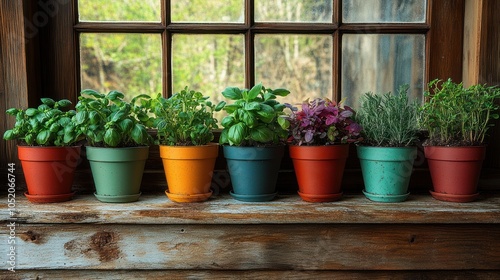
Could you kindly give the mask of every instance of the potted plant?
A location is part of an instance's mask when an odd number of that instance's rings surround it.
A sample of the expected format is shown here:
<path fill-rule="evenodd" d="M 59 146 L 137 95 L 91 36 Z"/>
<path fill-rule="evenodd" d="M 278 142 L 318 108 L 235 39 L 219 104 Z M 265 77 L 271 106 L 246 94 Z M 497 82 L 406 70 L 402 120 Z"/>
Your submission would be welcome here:
<path fill-rule="evenodd" d="M 462 83 L 455 83 L 450 79 L 445 81 L 434 80 L 429 83 L 429 90 L 424 93 L 429 100 L 421 107 L 420 126 L 428 132 L 428 139 L 423 143 L 425 156 L 427 158 L 433 186 L 432 196 L 439 200 L 457 202 L 467 202 L 475 200 L 478 195 L 477 186 L 486 148 L 485 137 L 491 125 L 490 120 L 498 118 L 496 100 L 500 95 L 500 89 L 496 87 L 491 87 L 484 85 L 475 85 L 465 88 Z"/>
<path fill-rule="evenodd" d="M 283 155 L 287 133 L 286 127 L 287 121 L 283 118 L 285 106 L 276 100 L 277 96 L 287 96 L 290 92 L 285 89 L 275 89 L 265 88 L 260 82 L 249 90 L 235 87 L 228 87 L 221 93 L 226 99 L 233 100 L 233 104 L 227 104 L 224 100 L 217 106 L 229 113 L 220 121 L 223 128 L 219 141 L 223 146 L 223 150 L 227 163 L 233 189 L 230 194 L 236 199 L 242 201 L 270 201 L 276 196 L 276 184 L 279 169 Z"/>
<path fill-rule="evenodd" d="M 69 200 L 75 194 L 71 191 L 75 169 L 79 162 L 81 146 L 77 142 L 83 138 L 77 127 L 70 119 L 77 113 L 73 110 L 61 110 L 71 105 L 71 101 L 64 99 L 57 101 L 50 98 L 41 98 L 42 104 L 35 108 L 20 109 L 16 108 L 9 108 L 5 113 L 17 117 L 14 127 L 6 131 L 2 137 L 6 140 L 18 140 L 18 157 L 21 162 L 28 190 L 25 194 L 29 201 L 39 203 L 61 202 Z"/>
<path fill-rule="evenodd" d="M 347 106 L 328 99 L 315 98 L 317 99 L 303 101 L 301 110 L 289 104 L 286 105 L 291 109 L 291 113 L 288 117 L 289 124 L 289 148 L 299 188 L 298 192 L 302 199 L 309 202 L 326 202 L 338 200 L 342 197 L 341 185 L 345 164 L 349 151 L 349 143 L 358 141 L 361 129 L 360 125 L 353 120 L 354 110 Z"/>
<path fill-rule="evenodd" d="M 157 130 L 157 139 L 166 177 L 168 188 L 165 192 L 169 199 L 176 202 L 197 202 L 206 200 L 212 195 L 211 184 L 213 171 L 219 148 L 218 144 L 210 142 L 214 139 L 213 130 L 218 128 L 217 121 L 213 116 L 215 106 L 200 92 L 191 90 L 187 87 L 167 99 L 158 95 L 150 101 L 150 108 L 155 117 L 154 126 Z"/>
<path fill-rule="evenodd" d="M 86 153 L 88 161 L 89 159 L 96 190 L 95 195 L 97 199 L 103 202 L 130 202 L 138 200 L 141 194 L 140 187 L 145 164 L 149 154 L 149 146 L 153 139 L 148 133 L 146 128 L 152 124 L 152 119 L 147 114 L 146 100 L 151 98 L 147 95 L 138 95 L 129 102 L 124 101 L 124 94 L 117 91 L 111 91 L 106 95 L 90 89 L 82 90 L 76 108 L 77 112 L 73 119 L 74 123 L 80 126 L 82 132 L 87 138 Z M 139 104 L 135 104 L 140 100 Z"/>
<path fill-rule="evenodd" d="M 363 193 L 368 199 L 378 202 L 400 202 L 406 200 L 409 194 L 408 189 L 410 179 L 413 168 L 413 163 L 417 153 L 418 129 L 417 125 L 418 107 L 417 102 L 410 102 L 407 93 L 409 85 L 402 85 L 396 94 L 389 93 L 381 94 L 365 93 L 361 98 L 361 105 L 357 113 L 356 119 L 363 128 L 362 135 L 364 141 L 357 145 L 357 153 L 360 161 L 365 187 Z"/>

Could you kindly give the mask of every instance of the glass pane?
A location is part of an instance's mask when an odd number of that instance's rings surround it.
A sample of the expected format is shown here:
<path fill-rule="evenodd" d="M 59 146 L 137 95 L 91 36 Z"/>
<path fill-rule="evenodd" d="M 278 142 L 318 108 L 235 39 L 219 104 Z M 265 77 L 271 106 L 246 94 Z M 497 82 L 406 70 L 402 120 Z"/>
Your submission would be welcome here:
<path fill-rule="evenodd" d="M 106 0 L 78 0 L 79 21 L 101 21 L 130 22 L 134 21 L 145 22 L 161 22 L 161 9 L 160 0 L 116 0 L 112 1 Z"/>
<path fill-rule="evenodd" d="M 372 0 L 368 1 L 364 0 L 344 0 L 342 3 L 342 22 L 347 23 L 423 23 L 426 19 L 426 12 L 427 0 Z"/>
<path fill-rule="evenodd" d="M 138 94 L 154 94 L 162 91 L 162 67 L 161 36 L 156 34 L 113 34 L 101 33 L 97 34 L 87 33 L 80 34 L 80 51 L 81 85 L 82 89 L 91 88 L 106 94 L 111 90 L 118 90 L 124 93 L 128 97 L 134 96 Z"/>
<path fill-rule="evenodd" d="M 332 0 L 255 0 L 255 22 L 299 22 L 332 23 Z"/>
<path fill-rule="evenodd" d="M 255 39 L 255 83 L 262 82 L 265 87 L 272 88 L 286 88 L 291 91 L 291 94 L 282 100 L 293 104 L 301 104 L 306 98 L 325 97 L 332 98 L 332 37 L 329 35 L 291 35 L 279 34 L 277 35 L 257 35 Z"/>
<path fill-rule="evenodd" d="M 231 86 L 243 87 L 245 83 L 244 35 L 195 35 L 175 34 L 173 37 L 172 52 L 173 82 L 173 92 L 178 92 L 187 86 L 191 89 L 199 91 L 210 97 L 211 101 L 217 104 L 224 99 L 221 93 L 226 87 Z M 216 117 L 220 119 L 223 112 L 219 112 Z"/>
<path fill-rule="evenodd" d="M 425 64 L 425 35 L 381 34 L 364 35 L 352 34 L 345 34 L 342 39 L 342 87 L 341 91 L 342 97 L 347 97 L 346 104 L 359 109 L 359 97 L 364 93 L 370 91 L 375 93 L 392 92 L 396 92 L 400 85 L 406 84 L 410 85 L 409 93 L 413 99 L 419 100 L 423 100 Z"/>
<path fill-rule="evenodd" d="M 208 0 L 171 0 L 171 18 L 172 22 L 208 23 L 244 23 L 244 0 L 206 1 Z"/>

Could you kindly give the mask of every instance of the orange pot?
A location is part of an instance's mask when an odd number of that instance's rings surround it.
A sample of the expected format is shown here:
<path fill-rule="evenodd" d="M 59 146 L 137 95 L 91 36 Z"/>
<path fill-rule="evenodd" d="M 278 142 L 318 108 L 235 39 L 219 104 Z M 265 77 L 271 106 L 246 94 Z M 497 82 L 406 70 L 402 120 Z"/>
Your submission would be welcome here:
<path fill-rule="evenodd" d="M 18 146 L 18 156 L 21 162 L 23 171 L 27 186 L 26 197 L 32 202 L 43 203 L 60 202 L 69 200 L 75 194 L 71 190 L 73 182 L 75 170 L 80 161 L 81 146 L 63 147 L 47 147 L 25 146 Z"/>
<path fill-rule="evenodd" d="M 197 146 L 168 146 L 160 145 L 160 156 L 162 160 L 166 178 L 168 190 L 165 192 L 169 199 L 176 202 L 198 202 L 207 200 L 211 196 L 212 192 L 210 188 L 211 184 L 213 171 L 216 159 L 218 155 L 219 145 L 215 143 L 211 143 L 207 145 Z"/>
<path fill-rule="evenodd" d="M 341 186 L 342 179 L 346 161 L 349 153 L 349 144 L 343 145 L 315 146 L 299 146 L 293 145 L 289 146 L 289 150 L 293 163 L 299 188 L 299 194 L 303 200 L 310 202 L 325 202 L 334 201 L 340 199 L 342 195 Z"/>

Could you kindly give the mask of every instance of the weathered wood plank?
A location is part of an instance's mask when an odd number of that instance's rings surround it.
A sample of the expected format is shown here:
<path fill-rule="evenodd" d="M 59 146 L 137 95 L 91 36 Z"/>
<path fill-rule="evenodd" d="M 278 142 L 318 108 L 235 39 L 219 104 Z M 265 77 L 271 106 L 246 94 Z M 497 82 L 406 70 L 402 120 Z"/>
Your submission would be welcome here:
<path fill-rule="evenodd" d="M 123 204 L 112 204 L 99 202 L 93 195 L 76 195 L 72 201 L 53 204 L 31 204 L 22 194 L 17 194 L 16 213 L 14 218 L 23 223 L 109 223 L 132 224 L 259 224 L 263 223 L 282 224 L 327 223 L 457 223 L 500 223 L 500 193 L 486 193 L 476 202 L 460 204 L 437 201 L 429 195 L 410 195 L 409 200 L 402 203 L 392 204 L 375 203 L 366 199 L 363 195 L 345 195 L 341 201 L 326 203 L 309 203 L 302 201 L 298 195 L 280 195 L 275 201 L 259 203 L 247 203 L 238 201 L 226 194 L 213 197 L 209 201 L 192 204 L 184 204 L 172 202 L 163 194 L 143 195 L 138 202 Z M 11 218 L 7 212 L 7 204 L 3 202 L 0 206 L 0 221 L 6 221 Z M 0 201 L 7 201 L 6 196 L 0 196 Z"/>
<path fill-rule="evenodd" d="M 471 280 L 475 279 L 488 280 L 496 280 L 500 278 L 500 271 L 296 271 L 236 271 L 178 270 L 132 271 L 128 270 L 112 271 L 98 271 L 94 270 L 88 271 L 77 270 L 35 271 L 31 271 L 19 271 L 15 273 L 11 273 L 0 276 L 0 280 L 48 279 L 53 280 L 83 279 L 90 280 L 128 279 L 145 280 L 184 279 L 215 279 L 219 280 L 244 279 L 264 280 L 275 279 L 282 279 L 293 280 L 304 279 L 329 280 L 333 279 L 340 280 L 365 279 L 377 280 L 388 279 L 415 279 L 438 280 Z"/>
<path fill-rule="evenodd" d="M 141 269 L 236 270 L 266 269 L 275 270 L 462 270 L 473 269 L 500 270 L 500 227 L 496 225 L 419 225 L 375 224 L 367 225 L 346 224 L 328 225 L 320 224 L 298 225 L 105 225 L 65 224 L 31 225 L 19 224 L 16 230 L 17 269 Z M 1 246 L 0 255 L 7 256 L 7 246 Z M 7 240 L 7 234 L 1 233 L 0 240 Z"/>

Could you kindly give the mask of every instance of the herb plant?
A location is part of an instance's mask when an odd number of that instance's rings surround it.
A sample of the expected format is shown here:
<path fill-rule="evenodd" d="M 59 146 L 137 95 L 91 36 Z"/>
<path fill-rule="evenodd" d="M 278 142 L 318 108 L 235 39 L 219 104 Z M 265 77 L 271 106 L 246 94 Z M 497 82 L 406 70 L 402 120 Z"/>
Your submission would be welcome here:
<path fill-rule="evenodd" d="M 287 130 L 288 122 L 283 118 L 285 105 L 280 103 L 276 100 L 277 96 L 286 96 L 291 92 L 281 88 L 273 90 L 265 87 L 260 83 L 249 89 L 242 89 L 235 87 L 228 87 L 221 93 L 225 98 L 235 101 L 231 104 L 226 104 L 225 100 L 219 104 L 217 109 L 223 109 L 229 114 L 223 118 L 221 122 L 223 129 L 219 140 L 220 144 L 226 144 L 238 146 L 257 146 L 276 145 L 284 142 L 287 136 Z"/>
<path fill-rule="evenodd" d="M 307 100 L 303 102 L 301 110 L 287 103 L 292 112 L 288 118 L 289 124 L 289 143 L 296 145 L 307 145 L 314 146 L 340 144 L 358 141 L 362 128 L 358 123 L 353 120 L 355 113 L 353 109 L 347 106 L 343 106 L 342 102 L 339 103 L 326 99 L 317 98 L 311 101 Z"/>
<path fill-rule="evenodd" d="M 452 146 L 467 146 L 482 145 L 485 141 L 485 137 L 488 130 L 492 125 L 490 121 L 499 117 L 496 112 L 499 107 L 496 102 L 500 95 L 500 89 L 497 87 L 482 85 L 475 85 L 465 88 L 462 83 L 455 83 L 450 79 L 443 81 L 436 79 L 429 83 L 429 91 L 425 91 L 425 96 L 429 99 L 420 109 L 420 115 L 419 120 L 420 126 L 428 132 L 428 138 L 423 145 Z"/>
<path fill-rule="evenodd" d="M 417 123 L 418 111 L 418 104 L 409 100 L 407 93 L 410 85 L 402 85 L 399 89 L 396 95 L 389 92 L 382 94 L 375 94 L 371 92 L 367 92 L 362 96 L 360 109 L 358 111 L 356 119 L 363 128 L 362 134 L 363 136 L 363 143 L 370 146 L 387 147 L 397 147 L 414 146 L 418 138 L 418 127 Z"/>
<path fill-rule="evenodd" d="M 118 91 L 114 90 L 105 95 L 91 89 L 87 89 L 82 91 L 76 106 L 77 112 L 72 121 L 81 128 L 81 132 L 85 135 L 90 146 L 103 147 L 122 147 L 145 146 L 149 145 L 153 140 L 147 131 L 147 127 L 151 127 L 153 120 L 147 114 L 148 106 L 147 101 L 151 97 L 145 94 L 134 97 L 130 103 L 124 101 L 124 94 Z M 140 104 L 136 104 L 140 99 Z"/>
<path fill-rule="evenodd" d="M 208 100 L 209 96 L 205 96 L 200 92 L 190 90 L 186 87 L 181 91 L 176 93 L 168 99 L 164 98 L 159 94 L 151 100 L 151 111 L 155 116 L 154 127 L 157 128 L 157 140 L 158 144 L 174 146 L 206 145 L 214 139 L 213 130 L 218 128 L 217 121 L 213 116 L 215 106 L 212 102 Z"/>
<path fill-rule="evenodd" d="M 62 109 L 67 107 L 73 103 L 66 99 L 56 101 L 50 98 L 42 98 L 41 101 L 43 103 L 36 108 L 29 108 L 25 110 L 16 108 L 9 108 L 6 113 L 16 117 L 15 125 L 12 129 L 5 131 L 3 138 L 6 140 L 20 140 L 22 144 L 33 146 L 70 146 L 83 139 L 83 135 L 79 131 L 78 126 L 73 123 L 72 119 L 77 113 L 73 110 L 63 111 Z"/>

